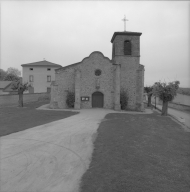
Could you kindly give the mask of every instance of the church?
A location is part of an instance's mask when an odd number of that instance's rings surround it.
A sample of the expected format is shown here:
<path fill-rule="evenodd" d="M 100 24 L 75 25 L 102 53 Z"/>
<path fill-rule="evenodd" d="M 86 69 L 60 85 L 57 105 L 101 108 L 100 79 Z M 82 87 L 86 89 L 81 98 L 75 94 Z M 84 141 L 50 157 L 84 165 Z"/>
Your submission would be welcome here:
<path fill-rule="evenodd" d="M 140 111 L 144 110 L 143 100 L 144 84 L 144 66 L 140 64 L 140 37 L 142 33 L 125 31 L 123 32 L 115 32 L 111 38 L 112 48 L 112 59 L 107 58 L 99 51 L 92 52 L 88 57 L 86 57 L 80 62 L 56 69 L 55 70 L 55 81 L 52 82 L 51 87 L 51 95 L 50 108 L 60 108 L 65 109 L 69 108 L 66 101 L 67 100 L 68 92 L 72 92 L 75 99 L 73 109 L 79 109 L 102 108 L 108 109 L 121 110 L 120 95 L 122 90 L 127 94 L 128 100 L 127 109 L 131 110 Z"/>

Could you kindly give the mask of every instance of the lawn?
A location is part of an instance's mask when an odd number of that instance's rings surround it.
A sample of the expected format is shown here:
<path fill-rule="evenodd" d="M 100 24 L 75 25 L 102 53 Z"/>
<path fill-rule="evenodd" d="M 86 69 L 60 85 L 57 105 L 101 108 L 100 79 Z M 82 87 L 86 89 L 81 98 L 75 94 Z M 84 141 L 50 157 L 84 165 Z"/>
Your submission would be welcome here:
<path fill-rule="evenodd" d="M 47 104 L 47 102 L 42 101 L 40 102 L 33 102 L 25 104 L 24 103 L 24 108 L 19 108 L 16 106 L 1 106 L 0 109 L 0 136 L 4 136 L 12 133 L 20 131 L 40 125 L 52 122 L 58 120 L 66 118 L 71 116 L 77 114 L 77 112 L 61 111 L 56 111 L 36 110 L 36 108 L 41 106 L 45 104 Z"/>
<path fill-rule="evenodd" d="M 153 114 L 145 115 L 115 114 L 117 113 L 109 114 L 107 115 L 100 125 L 97 132 L 97 137 L 94 143 L 94 149 L 91 162 L 89 168 L 83 176 L 81 180 L 80 188 L 80 192 L 190 192 L 190 133 L 183 130 L 181 126 L 169 117 L 164 117 L 155 112 Z"/>

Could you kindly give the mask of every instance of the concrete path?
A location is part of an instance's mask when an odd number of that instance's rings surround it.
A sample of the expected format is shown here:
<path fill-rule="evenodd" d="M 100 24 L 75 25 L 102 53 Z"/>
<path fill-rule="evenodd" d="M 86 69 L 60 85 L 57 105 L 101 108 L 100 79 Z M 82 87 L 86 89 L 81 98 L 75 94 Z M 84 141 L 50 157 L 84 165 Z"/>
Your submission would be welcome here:
<path fill-rule="evenodd" d="M 65 119 L 39 126 L 9 135 L 0 138 L 0 152 L 1 156 L 0 171 L 1 187 L 0 191 L 5 192 L 73 192 L 77 192 L 79 187 L 80 179 L 89 166 L 90 161 L 93 148 L 93 141 L 96 135 L 96 131 L 101 121 L 107 113 L 114 113 L 117 111 L 98 109 L 92 109 L 90 110 L 81 110 L 79 114 L 70 117 Z M 149 110 L 146 110 L 146 112 L 141 114 L 153 113 Z M 132 114 L 140 114 L 134 112 Z"/>

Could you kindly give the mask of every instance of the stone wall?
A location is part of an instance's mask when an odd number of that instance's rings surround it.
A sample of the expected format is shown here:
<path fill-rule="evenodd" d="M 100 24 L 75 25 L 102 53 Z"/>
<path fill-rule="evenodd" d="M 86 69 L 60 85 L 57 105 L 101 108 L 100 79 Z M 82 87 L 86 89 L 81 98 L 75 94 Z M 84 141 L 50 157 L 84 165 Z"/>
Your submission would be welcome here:
<path fill-rule="evenodd" d="M 128 109 L 130 109 L 142 111 L 143 109 L 144 70 L 144 66 L 140 65 L 140 37 L 141 33 L 120 33 L 111 41 L 113 44 L 113 57 L 111 61 L 109 58 L 103 56 L 103 54 L 99 52 L 95 52 L 91 53 L 89 57 L 84 58 L 81 62 L 64 67 L 56 70 L 56 79 L 55 77 L 56 85 L 51 89 L 53 90 L 51 103 L 57 103 L 58 108 L 67 108 L 66 101 L 66 95 L 68 90 L 77 91 L 77 95 L 74 100 L 78 99 L 75 103 L 76 108 L 92 108 L 92 94 L 97 91 L 103 93 L 104 97 L 104 108 L 114 108 L 119 110 L 119 102 L 120 100 L 118 92 L 119 92 L 120 88 L 127 92 L 129 97 L 128 104 Z M 124 55 L 124 41 L 128 39 L 131 43 L 131 55 Z M 89 97 L 90 101 L 79 101 L 78 97 Z M 95 69 L 100 69 L 102 73 L 100 76 L 95 76 Z M 120 79 L 118 75 L 116 79 L 116 74 L 119 74 L 120 74 Z M 119 64 L 120 70 L 116 69 Z M 116 108 L 116 102 L 118 106 Z"/>
<path fill-rule="evenodd" d="M 190 106 L 181 104 L 173 103 L 174 102 L 169 102 L 168 106 L 171 108 L 179 110 L 185 111 L 187 111 L 185 110 L 190 111 Z"/>
<path fill-rule="evenodd" d="M 75 72 L 76 66 L 71 67 L 63 68 L 57 72 L 56 73 L 55 81 L 56 85 L 57 86 L 53 88 L 55 92 L 52 96 L 51 102 L 57 102 L 59 108 L 68 108 L 65 101 L 66 101 L 67 93 L 69 91 L 75 92 L 74 91 L 75 82 L 74 84 L 75 76 Z"/>
<path fill-rule="evenodd" d="M 23 95 L 24 103 L 26 103 L 40 100 L 47 99 L 45 100 L 50 100 L 50 94 L 48 93 L 34 93 L 30 94 L 28 93 Z M 17 95 L 0 95 L 0 106 L 16 105 L 18 104 L 19 96 Z"/>
<path fill-rule="evenodd" d="M 81 101 L 80 107 L 83 108 L 91 108 L 92 106 L 92 94 L 97 91 L 102 92 L 104 95 L 104 108 L 113 108 L 114 106 L 114 78 L 113 72 L 114 74 L 115 67 L 109 59 L 103 56 L 103 54 L 99 52 L 93 52 L 90 56 L 84 59 L 83 60 L 80 64 L 73 65 L 61 68 L 61 69 L 56 72 L 56 83 L 57 89 L 53 88 L 56 93 L 52 93 L 52 98 L 51 103 L 57 101 L 58 103 L 58 107 L 61 108 L 67 108 L 66 102 L 66 96 L 67 92 L 65 91 L 69 90 L 74 91 L 75 87 L 75 74 L 76 70 L 80 71 L 81 76 L 80 77 L 80 83 L 81 87 L 80 92 L 80 96 L 86 96 L 90 98 L 90 100 L 88 101 Z M 95 72 L 96 68 L 101 70 L 101 75 L 99 76 L 95 76 Z"/>
<path fill-rule="evenodd" d="M 128 40 L 132 42 L 131 43 L 132 56 L 140 56 L 140 37 L 138 36 L 131 36 L 121 35 L 117 35 L 115 38 L 113 43 L 115 48 L 114 47 L 115 54 L 113 55 L 118 56 L 124 55 L 124 41 Z"/>
<path fill-rule="evenodd" d="M 92 94 L 97 91 L 103 92 L 104 96 L 104 108 L 113 108 L 113 102 L 114 88 L 113 86 L 114 82 L 113 77 L 113 73 L 115 68 L 109 59 L 104 57 L 101 52 L 95 52 L 91 54 L 89 58 L 84 60 L 82 64 L 83 65 L 80 65 L 79 69 L 81 72 L 81 83 L 80 81 L 81 87 L 81 96 L 86 96 L 90 97 L 90 101 L 88 102 L 81 102 L 81 108 L 91 108 L 92 106 Z M 96 77 L 95 72 L 96 68 L 101 70 L 101 75 Z M 96 87 L 99 86 L 99 88 Z"/>
<path fill-rule="evenodd" d="M 137 109 L 138 110 L 142 110 L 141 107 L 143 104 L 143 93 L 141 89 L 144 84 L 144 70 L 143 73 L 136 71 L 139 69 L 140 55 L 140 38 L 141 37 L 137 36 L 119 35 L 115 37 L 113 44 L 114 49 L 113 50 L 114 52 L 113 57 L 114 55 L 114 60 L 116 63 L 121 64 L 121 88 L 125 90 L 127 90 L 129 99 L 128 102 L 128 108 L 133 110 Z M 126 40 L 130 40 L 131 42 L 131 51 L 132 49 L 131 55 L 124 55 L 124 41 Z"/>
<path fill-rule="evenodd" d="M 139 57 L 134 57 L 122 56 L 118 56 L 120 57 L 115 57 L 116 62 L 121 64 L 121 88 L 124 88 L 122 89 L 127 90 L 129 98 L 128 104 L 128 108 L 131 109 L 135 109 L 136 105 L 136 81 L 137 79 L 136 72 L 139 66 Z"/>
<path fill-rule="evenodd" d="M 144 98 L 143 99 L 144 91 L 144 67 L 143 65 L 139 65 L 139 69 L 137 71 L 137 75 L 136 79 L 137 77 L 136 90 L 136 108 L 138 111 L 142 111 L 144 110 L 144 106 L 143 102 Z"/>
<path fill-rule="evenodd" d="M 89 97 L 89 101 L 80 101 L 80 108 L 92 108 L 92 94 L 97 91 L 103 93 L 104 97 L 104 108 L 113 109 L 115 100 L 115 75 L 116 67 L 117 63 L 113 62 L 107 58 L 103 56 L 103 54 L 99 52 L 93 52 L 89 57 L 85 58 L 82 62 L 72 65 L 61 68 L 56 71 L 56 81 L 52 84 L 51 101 L 50 106 L 55 109 L 57 105 L 60 108 L 68 108 L 66 104 L 66 98 L 68 90 L 75 92 L 75 86 L 76 70 L 80 75 L 80 91 L 76 93 L 83 97 Z M 131 109 L 143 110 L 143 97 L 144 75 L 144 67 L 138 64 L 139 60 L 139 57 L 131 57 L 127 60 L 130 63 L 126 62 L 126 57 L 120 57 L 116 59 L 119 64 L 121 63 L 120 76 L 121 85 L 119 86 L 128 92 L 129 99 L 128 104 L 128 108 Z M 96 77 L 95 73 L 96 68 L 101 70 L 101 75 Z M 138 101 L 137 103 L 136 98 Z"/>

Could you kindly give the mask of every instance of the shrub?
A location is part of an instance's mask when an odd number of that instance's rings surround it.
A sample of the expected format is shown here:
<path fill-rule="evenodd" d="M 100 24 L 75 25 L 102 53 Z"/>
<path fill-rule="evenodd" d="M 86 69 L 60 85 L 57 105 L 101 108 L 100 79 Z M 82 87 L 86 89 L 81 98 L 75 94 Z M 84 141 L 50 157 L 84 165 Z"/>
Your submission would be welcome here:
<path fill-rule="evenodd" d="M 66 103 L 69 108 L 74 108 L 75 98 L 75 93 L 71 91 L 68 91 L 67 94 Z"/>
<path fill-rule="evenodd" d="M 120 94 L 120 98 L 121 110 L 126 110 L 127 109 L 128 101 L 128 95 L 127 91 L 126 91 L 123 89 L 121 89 Z"/>

